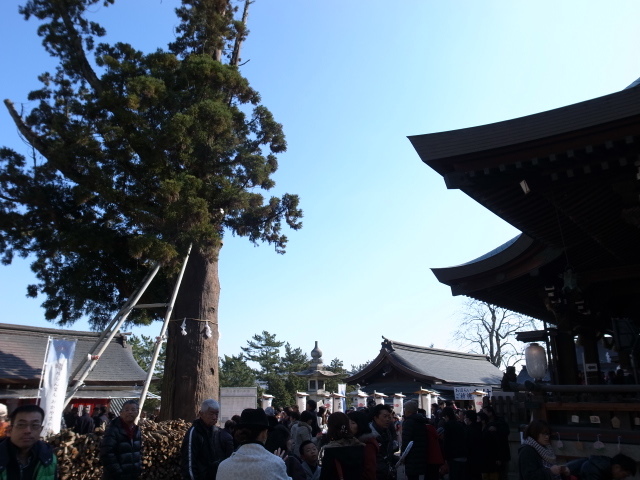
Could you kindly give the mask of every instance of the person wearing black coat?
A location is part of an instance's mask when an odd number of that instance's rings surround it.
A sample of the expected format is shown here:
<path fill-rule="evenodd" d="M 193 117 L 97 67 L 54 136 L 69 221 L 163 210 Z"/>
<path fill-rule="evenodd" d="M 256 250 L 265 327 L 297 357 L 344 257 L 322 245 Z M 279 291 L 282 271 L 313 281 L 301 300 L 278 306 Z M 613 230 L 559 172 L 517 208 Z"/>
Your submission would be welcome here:
<path fill-rule="evenodd" d="M 483 434 L 482 425 L 478 420 L 478 414 L 473 410 L 465 410 L 463 414 L 464 415 L 463 422 L 465 424 L 468 448 L 467 467 L 469 480 L 481 480 L 486 462 L 486 452 L 485 445 L 483 441 Z"/>
<path fill-rule="evenodd" d="M 186 480 L 212 480 L 216 478 L 219 464 L 233 453 L 233 439 L 225 432 L 216 426 L 220 407 L 218 402 L 213 399 L 208 399 L 201 404 L 199 415 L 185 435 L 181 450 L 181 466 L 182 478 Z"/>
<path fill-rule="evenodd" d="M 379 447 L 377 456 L 376 475 L 377 480 L 387 480 L 393 477 L 396 459 L 394 454 L 398 448 L 397 434 L 392 424 L 393 419 L 392 414 L 392 409 L 389 405 L 381 404 L 377 404 L 372 410 L 371 416 L 372 420 L 369 425 L 372 433 L 375 434 Z"/>
<path fill-rule="evenodd" d="M 89 408 L 85 407 L 83 410 L 83 415 L 77 418 L 75 423 L 74 430 L 77 434 L 87 434 L 93 432 L 95 428 L 94 420 L 89 414 Z"/>
<path fill-rule="evenodd" d="M 462 422 L 458 421 L 456 414 L 452 407 L 445 407 L 442 412 L 442 419 L 444 420 L 443 429 L 443 455 L 447 463 L 449 470 L 449 480 L 468 480 L 467 466 L 468 456 L 468 443 L 465 426 Z"/>
<path fill-rule="evenodd" d="M 139 412 L 138 403 L 134 400 L 128 400 L 123 406 L 119 416 L 112 421 L 107 428 L 100 444 L 100 460 L 103 466 L 103 480 L 136 480 L 142 472 L 142 440 L 140 427 L 134 424 Z"/>
<path fill-rule="evenodd" d="M 413 400 L 404 403 L 404 420 L 402 424 L 402 452 L 403 454 L 409 442 L 413 442 L 412 448 L 404 459 L 405 471 L 408 480 L 417 480 L 420 475 L 426 475 L 427 471 L 427 436 L 426 425 L 428 421 L 424 416 L 418 414 L 418 403 Z"/>

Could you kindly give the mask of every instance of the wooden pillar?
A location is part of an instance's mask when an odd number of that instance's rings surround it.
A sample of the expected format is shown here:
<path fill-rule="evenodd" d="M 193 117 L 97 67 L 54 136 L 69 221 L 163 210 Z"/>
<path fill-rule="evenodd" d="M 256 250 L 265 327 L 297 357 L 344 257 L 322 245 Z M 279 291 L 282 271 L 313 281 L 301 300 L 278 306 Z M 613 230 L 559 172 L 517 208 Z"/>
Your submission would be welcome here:
<path fill-rule="evenodd" d="M 578 381 L 577 372 L 577 364 L 575 348 L 575 344 L 573 339 L 573 335 L 569 332 L 557 329 L 550 329 L 550 336 L 552 351 L 554 359 L 554 364 L 557 374 L 557 380 L 559 385 L 576 385 Z"/>
<path fill-rule="evenodd" d="M 601 374 L 599 360 L 597 338 L 593 329 L 586 329 L 580 332 L 580 339 L 583 350 L 583 358 L 584 366 L 585 384 L 590 385 L 596 385 L 601 383 Z M 595 365 L 595 370 L 591 367 Z"/>

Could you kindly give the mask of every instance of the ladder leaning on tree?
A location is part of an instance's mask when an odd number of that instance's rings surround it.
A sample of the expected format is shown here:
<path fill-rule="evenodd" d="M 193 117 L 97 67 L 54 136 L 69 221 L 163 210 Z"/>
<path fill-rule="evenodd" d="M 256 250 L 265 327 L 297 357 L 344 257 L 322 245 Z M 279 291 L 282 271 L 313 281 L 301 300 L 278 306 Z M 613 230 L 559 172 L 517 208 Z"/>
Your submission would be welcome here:
<path fill-rule="evenodd" d="M 161 266 L 159 263 L 155 263 L 136 292 L 129 299 L 116 315 L 91 348 L 89 353 L 78 365 L 70 377 L 70 385 L 63 408 L 69 403 L 94 368 L 101 356 L 131 312 L 135 308 L 150 308 L 167 307 L 160 334 L 156 339 L 155 349 L 139 401 L 141 413 L 147 395 L 149 387 L 161 348 L 166 336 L 166 332 L 192 247 L 190 246 L 186 255 L 171 296 L 169 303 L 141 304 L 137 303 L 151 283 Z M 73 379 L 82 371 L 82 373 L 77 380 Z"/>

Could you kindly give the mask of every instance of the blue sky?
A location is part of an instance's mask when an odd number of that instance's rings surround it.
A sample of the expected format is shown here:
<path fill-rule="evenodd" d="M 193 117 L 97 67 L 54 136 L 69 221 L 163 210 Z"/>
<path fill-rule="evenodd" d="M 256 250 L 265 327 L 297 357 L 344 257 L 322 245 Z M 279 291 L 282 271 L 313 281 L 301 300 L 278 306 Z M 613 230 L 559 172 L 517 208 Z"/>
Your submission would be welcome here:
<path fill-rule="evenodd" d="M 274 194 L 299 193 L 305 214 L 303 230 L 289 233 L 288 253 L 281 257 L 268 244 L 256 248 L 244 239 L 227 236 L 221 255 L 220 354 L 237 354 L 253 334 L 266 330 L 308 352 L 318 340 L 326 361 L 338 356 L 348 366 L 372 359 L 380 349 L 381 336 L 408 343 L 458 349 L 452 338 L 463 300 L 451 296 L 449 288 L 438 283 L 429 269 L 469 262 L 519 233 L 460 192 L 447 190 L 441 177 L 421 163 L 406 136 L 481 125 L 560 107 L 621 90 L 640 76 L 639 1 L 456 1 L 404 0 L 394 3 L 372 0 L 256 0 L 248 16 L 251 34 L 243 47 L 243 72 L 285 129 L 289 151 L 280 157 Z M 28 108 L 27 93 L 37 87 L 36 75 L 53 67 L 40 44 L 34 19 L 26 23 L 17 13 L 18 1 L 0 2 L 0 48 L 4 69 L 0 81 L 0 95 Z M 113 7 L 94 7 L 91 17 L 108 28 L 108 41 L 124 41 L 149 52 L 173 40 L 176 0 L 118 0 Z M 3 322 L 47 326 L 40 305 L 43 299 L 26 299 L 26 285 L 34 281 L 26 260 L 16 260 L 11 266 L 0 266 L 0 304 Z M 3 105 L 0 109 L 0 144 L 27 153 Z M 136 333 L 158 334 L 159 324 Z M 88 329 L 82 321 L 73 328 Z"/>

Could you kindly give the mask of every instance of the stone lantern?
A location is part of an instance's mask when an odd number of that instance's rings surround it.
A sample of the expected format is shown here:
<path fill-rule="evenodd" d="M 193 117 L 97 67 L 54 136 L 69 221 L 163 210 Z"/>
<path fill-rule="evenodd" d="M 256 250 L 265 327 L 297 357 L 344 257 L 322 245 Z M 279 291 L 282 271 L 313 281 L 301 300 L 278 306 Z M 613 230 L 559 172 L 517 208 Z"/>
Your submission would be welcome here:
<path fill-rule="evenodd" d="M 311 352 L 312 359 L 307 369 L 303 371 L 294 373 L 298 376 L 307 378 L 308 389 L 307 390 L 309 397 L 319 403 L 324 404 L 326 401 L 326 397 L 327 393 L 325 389 L 325 383 L 327 379 L 331 379 L 339 374 L 325 370 L 322 357 L 322 351 L 318 348 L 318 343 L 316 340 L 314 349 Z"/>

